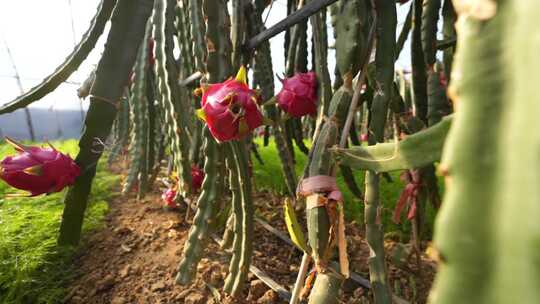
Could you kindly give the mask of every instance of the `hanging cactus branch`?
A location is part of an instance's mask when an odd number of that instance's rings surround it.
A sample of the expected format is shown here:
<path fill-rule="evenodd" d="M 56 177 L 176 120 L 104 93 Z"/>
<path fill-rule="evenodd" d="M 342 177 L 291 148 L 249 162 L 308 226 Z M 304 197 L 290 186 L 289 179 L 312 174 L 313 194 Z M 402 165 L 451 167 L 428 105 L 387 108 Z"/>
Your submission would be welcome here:
<path fill-rule="evenodd" d="M 442 149 L 449 129 L 452 121 L 452 116 L 446 116 L 442 121 L 435 125 L 407 137 L 403 140 L 396 143 L 379 143 L 373 146 L 363 147 L 360 146 L 347 149 L 337 148 L 331 149 L 339 163 L 355 169 L 366 170 L 370 170 L 378 173 L 409 169 L 419 168 L 440 160 Z"/>
<path fill-rule="evenodd" d="M 90 22 L 90 26 L 79 43 L 72 52 L 65 60 L 53 73 L 45 78 L 42 82 L 14 100 L 5 104 L 0 107 L 0 114 L 6 114 L 25 107 L 45 96 L 56 89 L 62 82 L 66 81 L 73 72 L 77 70 L 80 65 L 86 58 L 93 49 L 97 41 L 101 35 L 107 23 L 116 4 L 116 0 L 102 0 L 95 16 Z"/>

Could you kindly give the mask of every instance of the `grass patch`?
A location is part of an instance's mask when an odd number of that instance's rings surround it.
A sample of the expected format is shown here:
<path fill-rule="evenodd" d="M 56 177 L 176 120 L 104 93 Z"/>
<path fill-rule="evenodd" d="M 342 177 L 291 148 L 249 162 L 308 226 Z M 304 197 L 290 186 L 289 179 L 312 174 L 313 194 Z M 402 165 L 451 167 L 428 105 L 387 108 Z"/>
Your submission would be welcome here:
<path fill-rule="evenodd" d="M 287 192 L 280 161 L 274 141 L 270 141 L 268 146 L 264 147 L 261 138 L 257 138 L 258 149 L 264 162 L 264 166 L 254 160 L 255 187 L 259 190 L 269 190 L 283 195 Z M 397 233 L 407 240 L 411 229 L 409 221 L 404 220 L 399 226 L 392 222 L 391 218 L 396 203 L 402 190 L 405 186 L 399 177 L 401 172 L 391 172 L 392 183 L 387 181 L 381 177 L 380 192 L 380 197 L 383 208 L 381 214 L 385 232 Z M 338 171 L 337 181 L 338 185 L 342 192 L 345 202 L 345 211 L 347 219 L 359 223 L 363 223 L 364 211 L 363 203 L 352 194 L 344 182 L 340 172 Z M 426 211 L 425 226 L 427 230 L 424 236 L 429 239 L 431 238 L 433 225 L 435 216 L 435 211 L 429 204 Z M 307 158 L 295 145 L 295 157 L 296 161 L 295 168 L 297 176 L 300 177 L 306 164 Z M 358 186 L 363 190 L 364 184 L 365 171 L 361 170 L 354 170 L 354 175 Z M 443 192 L 443 184 L 441 179 L 439 179 L 439 187 Z M 306 141 L 306 145 L 311 146 Z"/>
<path fill-rule="evenodd" d="M 71 264 L 75 248 L 57 247 L 56 241 L 64 205 L 63 200 L 66 190 L 60 193 L 32 198 L 4 198 L 5 194 L 17 191 L 0 181 L 0 240 L 0 303 L 59 303 L 65 295 L 65 285 L 74 273 Z M 83 234 L 102 226 L 102 220 L 108 209 L 107 201 L 113 194 L 111 187 L 118 182 L 119 177 L 107 171 L 104 163 L 100 163 L 92 191 L 83 227 Z M 65 153 L 76 155 L 78 148 L 77 141 L 72 140 L 61 142 L 53 142 L 55 147 Z M 13 148 L 3 143 L 0 147 L 0 159 L 9 154 L 14 154 Z"/>

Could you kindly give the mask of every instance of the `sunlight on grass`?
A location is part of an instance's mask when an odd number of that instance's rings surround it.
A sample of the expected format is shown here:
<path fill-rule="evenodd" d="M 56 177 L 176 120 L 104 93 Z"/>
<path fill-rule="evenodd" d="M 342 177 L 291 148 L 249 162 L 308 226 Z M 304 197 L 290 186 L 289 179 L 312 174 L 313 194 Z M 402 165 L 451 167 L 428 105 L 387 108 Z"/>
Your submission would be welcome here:
<path fill-rule="evenodd" d="M 0 303 L 57 303 L 63 298 L 65 291 L 62 285 L 72 276 L 71 259 L 75 250 L 68 248 L 58 248 L 56 242 L 63 209 L 63 198 L 67 190 L 63 192 L 34 198 L 0 198 Z M 104 166 L 100 163 L 92 192 L 83 228 L 84 233 L 97 228 L 102 224 L 102 220 L 108 209 L 107 200 L 112 196 L 111 187 L 118 181 L 118 177 L 105 170 Z M 53 142 L 54 147 L 73 156 L 78 152 L 77 140 L 70 140 L 63 142 Z M 14 153 L 13 148 L 3 143 L 0 147 L 0 158 Z M 0 197 L 17 191 L 0 181 Z"/>

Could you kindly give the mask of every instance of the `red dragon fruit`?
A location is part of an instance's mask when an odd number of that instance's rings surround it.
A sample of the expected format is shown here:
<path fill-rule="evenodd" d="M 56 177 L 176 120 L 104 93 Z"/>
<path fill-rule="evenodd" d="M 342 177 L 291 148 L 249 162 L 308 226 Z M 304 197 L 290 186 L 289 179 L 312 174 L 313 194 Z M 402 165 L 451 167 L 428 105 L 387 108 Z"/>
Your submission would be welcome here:
<path fill-rule="evenodd" d="M 49 148 L 45 148 L 34 146 L 26 146 L 6 137 L 6 141 L 14 147 L 19 153 L 14 156 L 6 156 L 0 163 L 0 178 L 12 187 L 30 192 L 30 196 L 36 196 L 42 194 L 47 194 L 60 191 L 66 187 L 73 184 L 80 173 L 80 168 L 69 156 L 61 153 L 49 144 Z"/>
<path fill-rule="evenodd" d="M 282 109 L 292 117 L 301 117 L 307 115 L 315 115 L 317 112 L 317 84 L 316 75 L 313 71 L 306 73 L 298 73 L 292 77 L 282 80 L 283 87 L 276 97 L 279 106 Z"/>
<path fill-rule="evenodd" d="M 165 204 L 168 208 L 174 209 L 177 207 L 176 204 L 175 199 L 177 192 L 175 188 L 173 187 L 174 188 L 169 188 L 163 192 L 162 197 L 163 200 Z"/>
<path fill-rule="evenodd" d="M 222 83 L 212 84 L 202 90 L 203 94 L 201 103 L 202 109 L 198 111 L 198 115 L 207 123 L 210 131 L 216 140 L 223 142 L 238 139 L 246 135 L 250 132 L 263 124 L 263 117 L 260 111 L 259 105 L 261 99 L 257 92 L 249 88 L 246 82 L 246 71 L 244 67 L 241 67 L 235 79 L 229 79 Z"/>
<path fill-rule="evenodd" d="M 148 41 L 148 63 L 150 67 L 153 67 L 155 63 L 155 40 L 152 38 L 151 37 Z"/>
<path fill-rule="evenodd" d="M 201 188 L 203 180 L 205 175 L 204 173 L 198 166 L 194 165 L 193 165 L 191 169 L 192 183 L 192 188 L 194 191 L 198 191 Z"/>
<path fill-rule="evenodd" d="M 360 140 L 364 142 L 367 142 L 368 140 L 368 134 L 364 133 L 363 132 L 360 136 Z"/>

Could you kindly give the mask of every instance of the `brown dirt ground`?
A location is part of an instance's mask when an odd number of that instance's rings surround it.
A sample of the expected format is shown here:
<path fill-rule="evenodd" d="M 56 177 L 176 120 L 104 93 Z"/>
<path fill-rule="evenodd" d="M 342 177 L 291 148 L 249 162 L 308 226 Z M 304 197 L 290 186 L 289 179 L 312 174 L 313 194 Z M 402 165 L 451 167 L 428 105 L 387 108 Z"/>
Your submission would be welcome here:
<path fill-rule="evenodd" d="M 64 303 L 111 303 L 115 304 L 130 303 L 182 303 L 191 304 L 214 303 L 286 303 L 254 276 L 250 274 L 243 296 L 235 299 L 226 296 L 220 292 L 228 267 L 227 256 L 213 241 L 209 241 L 204 257 L 198 267 L 198 274 L 192 286 L 181 286 L 174 283 L 176 269 L 190 225 L 184 221 L 184 210 L 167 211 L 161 207 L 160 192 L 147 194 L 145 199 L 138 201 L 133 197 L 119 197 L 110 202 L 110 210 L 103 229 L 89 236 L 75 262 L 78 275 L 70 287 L 68 296 L 64 299 Z M 413 303 L 425 303 L 435 270 L 435 263 L 423 254 L 420 263 L 422 271 L 418 273 L 417 260 L 404 254 L 409 247 L 389 241 L 386 243 L 389 279 L 395 294 Z M 255 225 L 255 250 L 253 264 L 288 290 L 293 286 L 300 263 L 301 253 L 259 225 Z M 361 229 L 351 223 L 347 228 L 348 245 L 352 270 L 364 277 L 368 277 L 367 259 L 369 251 Z M 257 214 L 285 233 L 280 197 L 264 192 L 255 194 Z M 342 303 L 371 303 L 371 292 L 352 282 L 346 281 L 339 296 Z"/>

